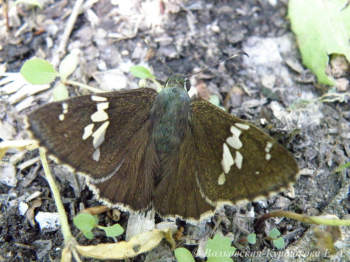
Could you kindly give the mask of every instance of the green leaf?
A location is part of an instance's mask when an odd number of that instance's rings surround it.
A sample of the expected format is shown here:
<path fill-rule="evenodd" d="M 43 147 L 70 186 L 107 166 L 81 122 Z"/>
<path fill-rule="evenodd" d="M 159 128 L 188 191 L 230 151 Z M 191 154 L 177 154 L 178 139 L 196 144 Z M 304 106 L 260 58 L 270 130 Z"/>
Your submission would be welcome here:
<path fill-rule="evenodd" d="M 91 231 L 97 224 L 95 219 L 93 215 L 86 213 L 80 213 L 82 214 L 78 214 L 73 220 L 74 223 L 79 230 L 86 232 Z"/>
<path fill-rule="evenodd" d="M 99 226 L 97 227 L 105 231 L 106 235 L 106 236 L 111 237 L 115 237 L 120 235 L 124 233 L 124 229 L 119 224 L 115 224 L 115 225 L 108 227 Z"/>
<path fill-rule="evenodd" d="M 90 231 L 86 231 L 85 233 L 84 231 L 84 236 L 88 239 L 93 239 L 93 233 Z"/>
<path fill-rule="evenodd" d="M 174 250 L 174 252 L 175 256 L 178 262 L 195 262 L 193 255 L 191 253 L 188 249 L 184 248 L 178 248 Z"/>
<path fill-rule="evenodd" d="M 209 102 L 219 107 L 220 105 L 220 98 L 216 95 L 211 95 L 209 99 Z"/>
<path fill-rule="evenodd" d="M 276 248 L 280 249 L 284 248 L 285 243 L 283 237 L 280 237 L 278 238 L 274 240 L 273 239 L 273 243 Z"/>
<path fill-rule="evenodd" d="M 220 234 L 216 234 L 213 239 L 208 239 L 208 241 L 206 247 L 206 253 L 208 260 L 206 261 L 211 262 L 230 262 L 234 261 L 229 257 L 233 256 L 234 252 L 237 251 L 235 247 L 231 246 L 231 242 L 232 242 L 230 238 L 226 237 L 221 238 Z"/>
<path fill-rule="evenodd" d="M 269 88 L 263 88 L 262 91 L 263 96 L 267 98 L 275 101 L 278 100 L 278 97 L 276 93 L 274 92 Z"/>
<path fill-rule="evenodd" d="M 335 171 L 335 173 L 338 172 L 339 172 L 350 167 L 350 162 L 348 162 L 344 164 L 335 169 L 334 173 Z"/>
<path fill-rule="evenodd" d="M 38 6 L 41 10 L 42 8 L 42 7 L 41 3 L 37 0 L 18 0 L 14 2 L 14 4 L 23 3 L 30 4 L 36 6 Z"/>
<path fill-rule="evenodd" d="M 25 63 L 22 67 L 20 72 L 25 79 L 26 80 L 30 83 L 34 85 L 39 85 L 48 84 L 52 82 L 55 78 L 55 77 L 59 76 L 58 72 L 55 71 L 52 65 L 48 62 L 42 59 L 36 58 L 26 61 Z"/>
<path fill-rule="evenodd" d="M 211 95 L 209 99 L 209 103 L 210 102 L 223 110 L 226 111 L 226 109 L 224 107 L 220 106 L 220 98 L 216 95 Z"/>
<path fill-rule="evenodd" d="M 77 55 L 73 54 L 69 54 L 62 60 L 59 66 L 59 73 L 60 73 L 62 78 L 66 78 L 73 73 L 77 66 L 79 61 L 79 57 Z"/>
<path fill-rule="evenodd" d="M 281 235 L 280 231 L 276 228 L 273 228 L 270 232 L 269 236 L 272 238 L 275 238 Z"/>
<path fill-rule="evenodd" d="M 59 101 L 67 99 L 69 96 L 69 94 L 66 85 L 60 82 L 55 86 L 55 87 L 53 91 L 53 100 L 55 101 Z"/>
<path fill-rule="evenodd" d="M 253 244 L 257 243 L 256 242 L 256 234 L 252 233 L 253 234 L 249 234 L 247 238 L 248 243 Z"/>
<path fill-rule="evenodd" d="M 350 29 L 350 6 L 346 6 L 346 0 L 290 0 L 288 8 L 288 16 L 291 22 L 291 26 L 293 31 L 296 35 L 302 58 L 303 64 L 316 74 L 319 83 L 334 85 L 335 83 L 334 79 L 325 75 L 325 69 L 328 62 L 328 55 L 333 54 L 343 54 L 349 62 L 350 60 L 350 47 L 349 43 Z"/>
<path fill-rule="evenodd" d="M 148 69 L 142 66 L 139 66 L 137 65 L 130 68 L 130 70 L 131 74 L 135 76 L 135 77 L 142 78 L 155 78 L 155 76 L 150 73 Z"/>

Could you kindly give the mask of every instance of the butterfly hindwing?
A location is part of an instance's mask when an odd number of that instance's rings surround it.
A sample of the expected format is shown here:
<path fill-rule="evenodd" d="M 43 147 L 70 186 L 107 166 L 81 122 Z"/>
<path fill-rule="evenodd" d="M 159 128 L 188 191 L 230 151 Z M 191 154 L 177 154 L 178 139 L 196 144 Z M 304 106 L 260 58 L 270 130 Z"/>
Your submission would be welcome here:
<path fill-rule="evenodd" d="M 298 167 L 294 159 L 285 148 L 273 139 L 254 126 L 240 119 L 235 117 L 206 101 L 200 99 L 196 99 L 191 103 L 193 114 L 191 125 L 193 130 L 198 152 L 199 165 L 203 167 L 202 172 L 198 172 L 198 179 L 201 190 L 207 201 L 213 205 L 219 205 L 223 203 L 235 203 L 241 200 L 252 200 L 261 196 L 267 196 L 272 192 L 288 187 L 290 183 L 295 181 L 298 173 Z"/>
<path fill-rule="evenodd" d="M 196 174 L 201 171 L 198 168 L 198 154 L 193 134 L 188 121 L 187 125 L 181 126 L 182 129 L 185 129 L 185 136 L 178 151 L 168 157 L 164 163 L 164 167 L 162 175 L 162 180 L 155 190 L 154 205 L 156 211 L 163 217 L 171 217 L 178 216 L 188 221 L 194 221 L 199 219 L 208 214 L 212 214 L 215 208 L 206 202 L 201 193 L 196 178 Z"/>
<path fill-rule="evenodd" d="M 155 90 L 148 88 L 143 88 L 134 90 L 106 93 L 95 95 L 78 97 L 45 105 L 29 115 L 27 119 L 27 127 L 33 138 L 39 141 L 40 146 L 44 147 L 49 155 L 60 163 L 68 166 L 76 172 L 88 176 L 90 185 L 98 195 L 108 203 L 118 206 L 128 206 L 132 209 L 143 208 L 150 205 L 153 188 L 154 165 L 157 165 L 154 147 L 150 141 L 151 120 L 149 118 L 149 112 L 157 95 Z M 149 160 L 146 164 L 145 155 L 149 156 Z M 139 197 L 143 196 L 142 202 Z"/>

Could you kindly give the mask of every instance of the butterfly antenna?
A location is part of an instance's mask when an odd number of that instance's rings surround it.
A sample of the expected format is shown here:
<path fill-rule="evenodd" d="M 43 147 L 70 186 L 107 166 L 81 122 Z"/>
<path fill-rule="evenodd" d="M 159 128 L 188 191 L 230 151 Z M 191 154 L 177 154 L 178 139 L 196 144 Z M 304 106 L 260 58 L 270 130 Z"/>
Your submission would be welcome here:
<path fill-rule="evenodd" d="M 189 75 L 187 75 L 187 78 L 194 75 L 198 74 L 216 66 L 223 62 L 224 62 L 233 58 L 240 55 L 245 55 L 249 57 L 248 54 L 242 51 L 240 51 L 236 53 L 230 57 L 226 59 L 222 60 L 217 63 L 202 70 Z"/>
<path fill-rule="evenodd" d="M 170 73 L 171 74 L 173 74 L 173 72 L 161 59 L 158 55 L 156 51 L 150 46 L 146 38 L 145 37 L 141 37 L 147 45 L 149 49 L 151 49 L 156 55 L 158 59 L 165 67 Z"/>

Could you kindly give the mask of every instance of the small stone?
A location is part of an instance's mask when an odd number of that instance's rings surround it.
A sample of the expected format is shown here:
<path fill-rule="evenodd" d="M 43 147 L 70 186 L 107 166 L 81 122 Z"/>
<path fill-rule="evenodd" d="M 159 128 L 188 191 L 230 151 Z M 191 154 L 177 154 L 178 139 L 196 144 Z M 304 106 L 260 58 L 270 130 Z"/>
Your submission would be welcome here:
<path fill-rule="evenodd" d="M 28 204 L 27 204 L 24 202 L 20 202 L 18 207 L 19 211 L 19 212 L 23 217 L 27 211 L 29 207 Z"/>
<path fill-rule="evenodd" d="M 45 232 L 50 232 L 58 230 L 60 228 L 60 224 L 59 217 L 58 213 L 41 212 L 37 212 L 39 213 L 35 216 L 35 219 L 38 223 L 41 230 Z"/>
<path fill-rule="evenodd" d="M 0 183 L 4 184 L 8 186 L 12 187 L 16 186 L 17 183 L 16 172 L 15 168 L 12 164 L 4 162 L 1 162 L 0 165 Z"/>

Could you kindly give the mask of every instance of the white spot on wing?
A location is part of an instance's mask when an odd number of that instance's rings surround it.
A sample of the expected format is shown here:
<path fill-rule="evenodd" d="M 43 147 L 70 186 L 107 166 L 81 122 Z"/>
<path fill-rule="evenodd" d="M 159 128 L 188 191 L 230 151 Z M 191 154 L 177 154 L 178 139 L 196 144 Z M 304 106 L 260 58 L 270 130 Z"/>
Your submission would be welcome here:
<path fill-rule="evenodd" d="M 239 138 L 239 137 L 241 133 L 241 131 L 237 128 L 235 126 L 231 126 L 230 130 L 232 134 L 238 138 Z"/>
<path fill-rule="evenodd" d="M 93 146 L 96 148 L 100 146 L 103 143 L 105 134 L 108 126 L 109 125 L 109 121 L 108 121 L 103 124 L 92 134 L 93 138 Z"/>
<path fill-rule="evenodd" d="M 99 161 L 100 157 L 100 150 L 98 147 L 94 152 L 92 156 L 93 160 L 98 161 Z"/>
<path fill-rule="evenodd" d="M 218 181 L 218 185 L 223 185 L 226 181 L 226 177 L 224 173 L 223 173 L 219 176 Z"/>
<path fill-rule="evenodd" d="M 229 172 L 231 167 L 234 163 L 234 161 L 230 151 L 227 145 L 224 142 L 223 147 L 223 158 L 221 163 L 223 168 L 224 172 L 227 173 Z"/>
<path fill-rule="evenodd" d="M 68 113 L 68 104 L 66 103 L 62 103 L 63 113 L 64 114 Z"/>
<path fill-rule="evenodd" d="M 271 154 L 269 154 L 271 147 L 272 149 L 273 143 L 271 142 L 267 142 L 267 144 L 265 148 L 266 155 L 265 157 L 267 161 L 270 160 L 271 156 Z"/>
<path fill-rule="evenodd" d="M 227 143 L 232 147 L 236 149 L 240 149 L 243 145 L 239 138 L 240 134 L 241 134 L 241 130 L 240 130 L 236 127 L 235 126 L 231 126 L 230 130 L 232 134 L 232 136 L 228 137 L 226 140 Z"/>
<path fill-rule="evenodd" d="M 62 121 L 65 119 L 65 114 L 69 113 L 68 112 L 68 104 L 64 102 L 62 104 L 62 114 L 59 115 L 59 120 Z"/>
<path fill-rule="evenodd" d="M 109 105 L 109 102 L 105 102 L 103 103 L 98 103 L 97 106 L 97 110 L 100 111 L 107 109 L 108 109 Z"/>
<path fill-rule="evenodd" d="M 104 102 L 106 103 L 98 103 L 97 106 L 97 112 L 91 115 L 91 120 L 94 122 L 100 122 L 104 121 L 108 119 L 108 114 L 103 110 L 108 109 L 109 105 L 109 102 Z"/>
<path fill-rule="evenodd" d="M 250 128 L 250 126 L 246 124 L 236 123 L 235 125 L 240 128 L 246 130 Z"/>
<path fill-rule="evenodd" d="M 267 153 L 270 152 L 270 148 L 271 149 L 273 144 L 271 142 L 267 142 L 267 144 L 265 148 L 265 150 Z"/>
<path fill-rule="evenodd" d="M 241 169 L 242 167 L 243 156 L 242 155 L 240 152 L 236 151 L 236 155 L 235 162 L 238 169 Z"/>
<path fill-rule="evenodd" d="M 103 101 L 107 101 L 107 98 L 105 97 L 98 96 L 92 95 L 91 98 L 93 101 L 99 101 L 99 102 Z"/>
<path fill-rule="evenodd" d="M 242 143 L 239 139 L 239 138 L 233 135 L 233 136 L 227 138 L 226 142 L 232 147 L 236 149 L 240 149 L 242 147 Z"/>
<path fill-rule="evenodd" d="M 104 121 L 108 119 L 108 114 L 106 112 L 102 111 L 98 111 L 96 112 L 92 115 L 91 116 L 91 120 L 94 122 L 100 122 Z"/>
<path fill-rule="evenodd" d="M 82 139 L 85 140 L 92 135 L 93 127 L 94 129 L 94 124 L 90 124 L 84 128 L 84 133 Z"/>
<path fill-rule="evenodd" d="M 266 159 L 268 162 L 271 158 L 271 154 L 267 153 L 266 155 Z"/>

